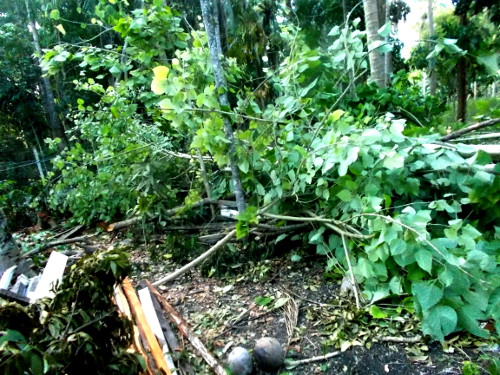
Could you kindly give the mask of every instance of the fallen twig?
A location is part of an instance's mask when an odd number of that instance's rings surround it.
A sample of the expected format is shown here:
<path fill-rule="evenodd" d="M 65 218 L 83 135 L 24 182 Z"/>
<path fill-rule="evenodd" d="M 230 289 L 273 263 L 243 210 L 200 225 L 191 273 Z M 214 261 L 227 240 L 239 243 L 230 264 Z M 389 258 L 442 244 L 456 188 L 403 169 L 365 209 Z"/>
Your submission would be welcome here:
<path fill-rule="evenodd" d="M 184 266 L 173 272 L 169 274 L 163 278 L 153 283 L 152 285 L 157 286 L 173 280 L 202 262 L 206 259 L 213 253 L 228 242 L 233 237 L 236 235 L 236 230 L 233 230 L 230 232 L 213 246 L 200 256 Z"/>
<path fill-rule="evenodd" d="M 494 118 L 496 119 L 491 119 L 486 121 L 480 122 L 467 127 L 451 133 L 447 135 L 440 138 L 440 141 L 444 141 L 443 142 L 451 140 L 459 137 L 467 133 L 486 127 L 494 125 L 500 123 L 500 118 Z"/>
<path fill-rule="evenodd" d="M 416 343 L 421 341 L 422 337 L 418 335 L 417 336 L 411 337 L 402 337 L 388 336 L 384 336 L 377 339 L 380 341 L 386 342 L 405 343 Z"/>
<path fill-rule="evenodd" d="M 26 258 L 36 254 L 45 250 L 52 247 L 68 244 L 82 242 L 87 244 L 91 244 L 91 241 L 88 239 L 92 236 L 80 236 L 82 237 L 77 237 L 66 239 L 53 241 L 45 244 L 43 244 L 37 248 L 26 253 L 21 256 L 22 258 Z"/>
<path fill-rule="evenodd" d="M 345 253 L 346 259 L 348 266 L 348 270 L 351 283 L 353 287 L 353 292 L 355 297 L 356 305 L 358 311 L 361 307 L 360 302 L 360 298 L 359 296 L 357 283 L 354 274 L 350 259 L 350 255 L 349 253 L 347 244 L 344 235 L 341 235 L 343 246 Z"/>
<path fill-rule="evenodd" d="M 306 222 L 318 222 L 332 225 L 330 228 L 334 230 L 338 233 L 350 237 L 355 238 L 366 239 L 372 236 L 362 234 L 358 232 L 348 232 L 338 227 L 346 225 L 341 221 L 336 220 L 332 219 L 327 219 L 316 216 L 312 217 L 300 217 L 283 215 L 279 215 L 267 213 L 263 213 L 262 215 L 271 218 L 281 220 L 293 221 Z"/>
<path fill-rule="evenodd" d="M 329 353 L 325 355 L 321 356 L 317 356 L 305 359 L 292 361 L 285 363 L 289 366 L 296 366 L 309 363 L 314 362 L 325 360 L 339 355 L 341 354 L 340 350 L 335 352 Z"/>
<path fill-rule="evenodd" d="M 70 237 L 79 231 L 84 228 L 84 225 L 78 225 L 73 228 L 67 230 L 62 233 L 58 236 L 58 240 L 64 240 Z"/>
<path fill-rule="evenodd" d="M 222 366 L 218 362 L 209 352 L 201 341 L 189 328 L 187 324 L 177 312 L 155 288 L 152 284 L 147 281 L 146 282 L 152 294 L 156 296 L 164 311 L 177 326 L 181 333 L 189 340 L 192 345 L 202 356 L 208 365 L 212 368 L 216 375 L 226 375 L 226 372 Z"/>
<path fill-rule="evenodd" d="M 282 285 L 281 288 L 287 292 L 289 294 L 293 295 L 298 298 L 309 303 L 317 305 L 321 307 L 328 307 L 332 305 L 330 305 L 316 301 L 306 298 L 290 290 Z"/>

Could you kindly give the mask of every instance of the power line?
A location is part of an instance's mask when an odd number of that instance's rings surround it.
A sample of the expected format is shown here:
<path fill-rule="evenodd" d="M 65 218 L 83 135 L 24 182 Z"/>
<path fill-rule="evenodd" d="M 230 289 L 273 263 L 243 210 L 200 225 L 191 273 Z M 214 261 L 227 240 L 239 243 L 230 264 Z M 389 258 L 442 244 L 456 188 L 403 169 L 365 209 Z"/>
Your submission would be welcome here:
<path fill-rule="evenodd" d="M 17 163 L 18 165 L 11 166 L 3 169 L 0 169 L 0 173 L 1 172 L 9 170 L 18 169 L 24 168 L 35 164 L 38 162 L 35 160 L 31 160 L 33 161 L 21 162 Z M 56 157 L 52 157 L 50 158 L 40 159 L 40 162 L 43 162 L 51 160 L 55 158 Z"/>

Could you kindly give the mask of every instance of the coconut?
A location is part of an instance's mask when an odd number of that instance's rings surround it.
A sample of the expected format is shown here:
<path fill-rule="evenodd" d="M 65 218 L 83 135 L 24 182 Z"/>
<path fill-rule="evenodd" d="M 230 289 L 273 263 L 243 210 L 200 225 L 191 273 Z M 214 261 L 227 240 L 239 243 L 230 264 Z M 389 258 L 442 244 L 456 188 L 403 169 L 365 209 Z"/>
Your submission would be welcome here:
<path fill-rule="evenodd" d="M 235 347 L 228 356 L 228 365 L 230 370 L 233 375 L 250 375 L 253 369 L 253 362 L 252 358 L 246 348 L 240 347 Z"/>
<path fill-rule="evenodd" d="M 269 337 L 263 337 L 256 341 L 254 349 L 254 357 L 259 368 L 267 372 L 277 371 L 284 363 L 284 353 L 281 345 L 277 339 Z"/>

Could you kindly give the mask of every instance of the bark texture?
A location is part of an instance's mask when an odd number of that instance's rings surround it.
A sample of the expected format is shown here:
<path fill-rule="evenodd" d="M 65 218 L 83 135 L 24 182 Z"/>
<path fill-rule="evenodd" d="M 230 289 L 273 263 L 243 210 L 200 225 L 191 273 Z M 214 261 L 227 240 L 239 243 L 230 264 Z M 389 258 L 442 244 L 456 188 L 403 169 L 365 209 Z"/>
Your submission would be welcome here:
<path fill-rule="evenodd" d="M 385 70 L 384 55 L 374 49 L 373 46 L 378 44 L 379 45 L 383 42 L 383 38 L 378 33 L 380 26 L 377 0 L 363 0 L 367 37 L 369 47 L 370 77 L 371 81 L 373 81 L 380 87 L 385 87 Z"/>
<path fill-rule="evenodd" d="M 203 21 L 206 29 L 210 51 L 211 61 L 215 76 L 215 81 L 218 92 L 222 92 L 219 96 L 219 101 L 222 107 L 229 107 L 229 102 L 228 97 L 226 92 L 227 88 L 226 81 L 224 75 L 221 61 L 222 51 L 221 38 L 219 24 L 219 14 L 218 9 L 216 12 L 217 4 L 213 4 L 208 0 L 200 0 L 203 17 Z M 223 118 L 225 134 L 229 141 L 229 149 L 230 167 L 238 211 L 240 213 L 246 209 L 244 193 L 239 175 L 239 172 L 236 160 L 236 146 L 232 126 L 227 116 Z"/>
<path fill-rule="evenodd" d="M 48 77 L 41 76 L 44 96 L 44 106 L 48 115 L 51 130 L 54 137 L 58 137 L 62 140 L 62 144 L 66 143 L 64 131 L 61 124 L 55 104 L 54 93 Z M 29 0 L 25 0 L 30 32 L 32 36 L 35 49 L 38 56 L 38 60 L 40 64 L 43 54 L 35 21 L 31 12 Z"/>
<path fill-rule="evenodd" d="M 467 61 L 466 57 L 462 56 L 459 60 L 457 64 L 457 121 L 465 122 L 466 118 L 467 89 Z M 465 13 L 460 15 L 460 23 L 461 27 L 466 27 L 467 23 L 467 14 Z"/>
<path fill-rule="evenodd" d="M 429 61 L 429 89 L 430 95 L 436 95 L 436 85 L 435 62 L 435 58 L 431 58 Z M 435 39 L 435 31 L 433 15 L 433 0 L 428 0 L 428 13 L 429 31 L 430 39 L 433 40 Z"/>

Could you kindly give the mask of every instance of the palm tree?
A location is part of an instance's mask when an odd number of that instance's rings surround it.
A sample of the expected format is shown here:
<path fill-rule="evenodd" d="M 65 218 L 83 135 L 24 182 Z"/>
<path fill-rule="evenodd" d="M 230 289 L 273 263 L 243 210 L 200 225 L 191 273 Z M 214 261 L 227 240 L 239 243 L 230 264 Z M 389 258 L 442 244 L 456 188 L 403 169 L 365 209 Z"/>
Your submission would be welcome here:
<path fill-rule="evenodd" d="M 380 87 L 385 87 L 386 81 L 384 55 L 376 50 L 375 46 L 382 44 L 383 40 L 382 36 L 378 32 L 380 27 L 379 16 L 379 12 L 377 0 L 363 0 L 367 37 L 369 48 L 370 75 L 370 79 L 376 83 Z"/>

